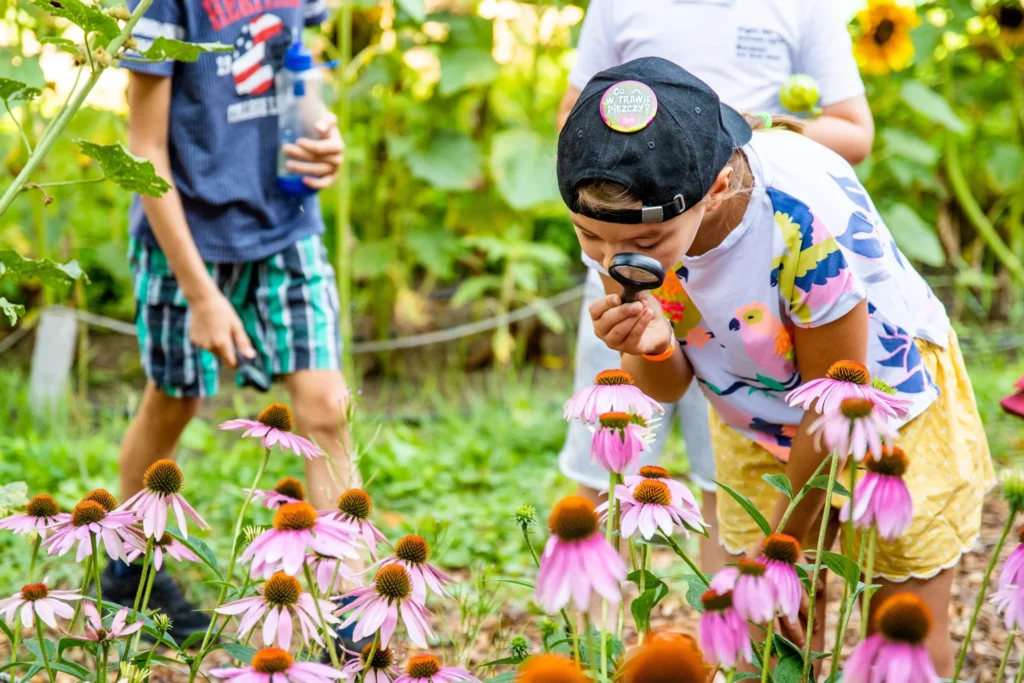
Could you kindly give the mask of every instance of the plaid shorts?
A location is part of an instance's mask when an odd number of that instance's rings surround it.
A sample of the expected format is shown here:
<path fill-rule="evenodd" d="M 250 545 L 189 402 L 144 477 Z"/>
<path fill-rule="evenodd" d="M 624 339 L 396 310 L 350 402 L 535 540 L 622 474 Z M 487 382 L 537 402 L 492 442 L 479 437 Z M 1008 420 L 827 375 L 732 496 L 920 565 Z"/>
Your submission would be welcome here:
<path fill-rule="evenodd" d="M 340 369 L 340 336 L 335 275 L 319 235 L 301 239 L 278 254 L 257 262 L 232 264 L 207 264 L 207 268 L 219 288 L 234 306 L 258 355 L 257 363 L 270 375 L 281 375 L 307 369 Z M 217 393 L 220 362 L 213 353 L 194 347 L 189 338 L 191 314 L 183 294 L 164 254 L 158 247 L 133 239 L 130 245 L 129 257 L 134 278 L 135 318 L 143 366 L 147 376 L 162 391 L 173 397 L 207 397 Z"/>

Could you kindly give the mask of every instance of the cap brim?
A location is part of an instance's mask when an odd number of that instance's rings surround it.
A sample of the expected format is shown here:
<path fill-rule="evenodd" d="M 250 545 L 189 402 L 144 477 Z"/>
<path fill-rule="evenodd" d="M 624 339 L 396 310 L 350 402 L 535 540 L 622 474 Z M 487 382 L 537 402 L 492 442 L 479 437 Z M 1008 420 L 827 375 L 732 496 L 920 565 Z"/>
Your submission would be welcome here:
<path fill-rule="evenodd" d="M 738 148 L 747 144 L 752 139 L 752 130 L 743 115 L 727 105 L 723 103 L 721 107 L 722 120 L 725 128 L 732 138 L 734 147 Z"/>

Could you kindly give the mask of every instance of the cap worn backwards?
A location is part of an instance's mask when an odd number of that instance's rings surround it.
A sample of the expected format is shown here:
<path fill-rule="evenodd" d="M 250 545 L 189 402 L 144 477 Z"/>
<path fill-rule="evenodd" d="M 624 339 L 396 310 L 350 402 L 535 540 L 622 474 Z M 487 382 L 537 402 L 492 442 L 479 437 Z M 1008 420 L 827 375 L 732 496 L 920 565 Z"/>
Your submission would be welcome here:
<path fill-rule="evenodd" d="M 673 218 L 699 202 L 710 190 L 721 169 L 725 167 L 735 150 L 750 141 L 752 131 L 740 113 L 723 104 L 708 85 L 675 63 L 659 58 L 640 58 L 598 73 L 589 81 L 574 106 L 559 137 L 557 167 L 560 194 L 570 210 L 600 220 L 624 224 L 657 223 Z M 608 181 L 620 184 L 639 197 L 643 205 L 641 209 L 596 211 L 579 206 L 577 190 L 583 182 Z"/>

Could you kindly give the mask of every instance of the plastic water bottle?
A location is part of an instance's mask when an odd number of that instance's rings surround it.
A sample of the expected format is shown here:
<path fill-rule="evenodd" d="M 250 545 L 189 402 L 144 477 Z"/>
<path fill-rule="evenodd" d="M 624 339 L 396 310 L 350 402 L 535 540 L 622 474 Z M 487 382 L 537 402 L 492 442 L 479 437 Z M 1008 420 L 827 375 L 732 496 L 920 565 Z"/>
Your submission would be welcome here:
<path fill-rule="evenodd" d="M 321 68 L 314 64 L 312 55 L 300 40 L 295 40 L 285 55 L 282 66 L 277 72 L 275 79 L 280 145 L 277 174 L 277 185 L 284 193 L 292 195 L 305 195 L 317 192 L 302 182 L 302 175 L 294 173 L 286 168 L 286 162 L 291 158 L 283 153 L 283 144 L 294 143 L 299 138 L 317 139 L 316 125 L 323 117 L 326 110 L 322 97 L 323 74 Z"/>

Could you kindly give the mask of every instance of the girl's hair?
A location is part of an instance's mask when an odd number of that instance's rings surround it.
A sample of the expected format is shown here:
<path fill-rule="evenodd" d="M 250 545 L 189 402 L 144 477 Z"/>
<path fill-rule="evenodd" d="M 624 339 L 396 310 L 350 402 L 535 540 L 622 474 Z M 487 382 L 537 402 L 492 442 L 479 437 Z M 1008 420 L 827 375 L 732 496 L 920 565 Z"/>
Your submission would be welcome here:
<path fill-rule="evenodd" d="M 583 183 L 577 189 L 577 199 L 579 207 L 593 212 L 635 209 L 642 207 L 642 202 L 628 187 L 612 181 L 596 180 Z M 741 149 L 737 148 L 727 164 L 734 168 L 728 191 L 717 197 L 716 201 L 726 200 L 749 191 L 748 178 L 751 172 L 746 156 Z M 803 134 L 805 125 L 800 119 L 785 115 L 772 115 L 770 127 L 765 116 L 744 113 L 744 118 L 754 131 L 768 129 L 781 129 Z"/>

